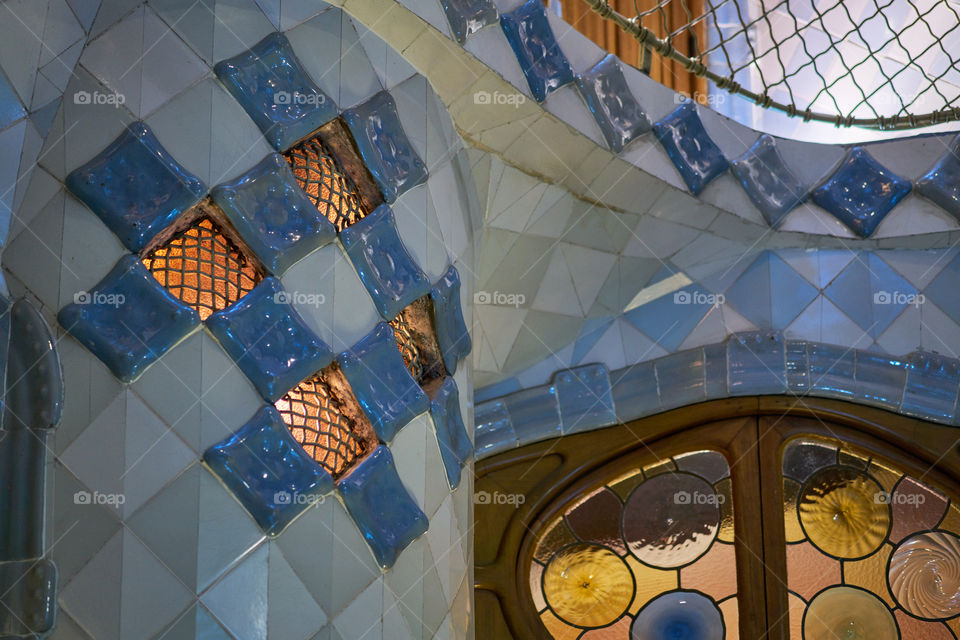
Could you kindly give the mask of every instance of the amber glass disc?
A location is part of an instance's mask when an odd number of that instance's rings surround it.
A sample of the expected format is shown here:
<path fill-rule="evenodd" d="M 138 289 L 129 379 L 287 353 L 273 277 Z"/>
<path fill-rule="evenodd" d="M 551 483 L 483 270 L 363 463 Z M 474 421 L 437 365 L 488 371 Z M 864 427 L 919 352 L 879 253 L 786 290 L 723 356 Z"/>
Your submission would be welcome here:
<path fill-rule="evenodd" d="M 918 617 L 929 619 L 944 619 L 960 615 L 960 538 L 950 532 L 936 531 L 912 536 L 903 541 L 893 553 L 889 568 L 889 582 L 893 596 L 903 609 Z"/>
<path fill-rule="evenodd" d="M 543 574 L 543 590 L 547 602 L 559 618 L 573 625 L 589 628 L 606 626 L 622 615 L 627 609 L 634 596 L 634 582 L 632 574 L 625 562 L 611 550 L 598 545 L 576 544 L 560 550 L 551 560 Z"/>
<path fill-rule="evenodd" d="M 799 499 L 798 509 L 800 522 L 810 541 L 825 553 L 841 558 L 859 558 L 870 554 L 882 544 L 890 528 L 890 512 L 888 502 L 879 484 L 863 472 L 848 468 L 835 466 L 823 469 L 812 475 L 806 483 Z"/>
<path fill-rule="evenodd" d="M 814 598 L 808 606 L 803 619 L 803 640 L 899 640 L 899 632 L 893 616 L 884 603 L 875 596 L 863 590 L 844 586 L 838 586 L 823 591 Z"/>

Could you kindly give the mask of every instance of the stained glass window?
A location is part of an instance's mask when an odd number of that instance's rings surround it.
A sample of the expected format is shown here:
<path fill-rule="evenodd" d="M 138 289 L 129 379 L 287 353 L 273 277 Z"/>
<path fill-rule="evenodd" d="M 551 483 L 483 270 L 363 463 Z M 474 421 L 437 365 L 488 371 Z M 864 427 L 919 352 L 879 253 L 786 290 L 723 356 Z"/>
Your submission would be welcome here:
<path fill-rule="evenodd" d="M 696 451 L 662 461 L 611 480 L 576 502 L 546 527 L 536 542 L 529 577 L 530 590 L 542 623 L 554 638 L 596 640 L 651 640 L 663 638 L 694 638 L 708 640 L 730 640 L 739 637 L 733 514 L 729 465 L 723 455 L 714 451 Z"/>

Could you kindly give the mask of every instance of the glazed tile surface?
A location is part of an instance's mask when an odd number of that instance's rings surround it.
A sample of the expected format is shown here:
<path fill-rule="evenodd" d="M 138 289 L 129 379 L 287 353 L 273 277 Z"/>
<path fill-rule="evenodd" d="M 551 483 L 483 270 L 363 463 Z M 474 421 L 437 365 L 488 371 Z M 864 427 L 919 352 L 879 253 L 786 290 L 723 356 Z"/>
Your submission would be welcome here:
<path fill-rule="evenodd" d="M 772 137 L 764 134 L 744 155 L 731 163 L 731 170 L 754 204 L 761 212 L 771 227 L 777 228 L 788 213 L 806 199 L 808 191 L 785 164 Z"/>
<path fill-rule="evenodd" d="M 434 318 L 437 338 L 448 374 L 455 373 L 459 362 L 468 355 L 472 347 L 472 342 L 463 315 L 460 299 L 460 283 L 459 274 L 455 267 L 451 266 L 441 279 L 432 287 L 430 294 L 434 309 Z"/>
<path fill-rule="evenodd" d="M 693 195 L 699 194 L 708 183 L 728 169 L 729 164 L 719 147 L 712 140 L 704 128 L 693 102 L 687 100 L 668 116 L 654 125 L 655 134 Z"/>
<path fill-rule="evenodd" d="M 498 13 L 497 8 L 491 0 L 441 0 L 441 5 L 446 15 L 455 39 L 462 44 L 466 41 L 467 37 L 488 25 L 498 21 Z"/>
<path fill-rule="evenodd" d="M 947 152 L 936 165 L 916 182 L 915 187 L 918 194 L 923 196 L 934 202 L 960 221 L 960 136 L 957 136 L 948 148 Z"/>
<path fill-rule="evenodd" d="M 524 4 L 510 12 L 501 14 L 500 22 L 504 32 L 515 54 L 533 95 L 538 102 L 543 102 L 550 93 L 562 86 L 574 80 L 574 74 L 566 57 L 561 49 L 549 24 L 543 4 L 536 0 L 527 0 Z"/>
<path fill-rule="evenodd" d="M 577 75 L 577 85 L 607 142 L 612 151 L 618 153 L 633 140 L 651 129 L 651 125 L 639 102 L 635 99 L 627 84 L 618 59 L 611 53 L 594 66 L 581 74 Z"/>
<path fill-rule="evenodd" d="M 460 410 L 459 391 L 453 378 L 447 377 L 430 402 L 430 410 L 433 421 L 442 459 L 450 487 L 454 490 L 459 486 L 462 468 L 473 455 L 473 446 L 467 433 Z"/>

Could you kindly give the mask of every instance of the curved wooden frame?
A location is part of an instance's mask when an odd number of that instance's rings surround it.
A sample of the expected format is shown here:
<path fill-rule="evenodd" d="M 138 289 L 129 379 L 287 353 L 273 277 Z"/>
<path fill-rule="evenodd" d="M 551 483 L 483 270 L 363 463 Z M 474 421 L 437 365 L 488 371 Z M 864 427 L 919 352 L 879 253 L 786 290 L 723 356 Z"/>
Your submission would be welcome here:
<path fill-rule="evenodd" d="M 779 465 L 780 453 L 787 441 L 802 434 L 818 435 L 843 441 L 876 453 L 907 471 L 922 472 L 923 480 L 953 495 L 960 495 L 960 430 L 837 400 L 769 396 L 726 399 L 690 406 L 605 429 L 543 441 L 488 458 L 476 463 L 476 495 L 503 493 L 524 496 L 503 502 L 480 500 L 475 509 L 475 580 L 478 638 L 549 638 L 530 601 L 526 583 L 533 550 L 531 533 L 553 518 L 570 498 L 622 469 L 637 468 L 639 459 L 666 456 L 695 448 L 714 448 L 726 454 L 731 467 L 738 543 L 753 553 L 737 553 L 738 593 L 764 593 L 764 602 L 740 612 L 741 637 L 788 640 L 788 619 L 770 612 L 786 612 L 786 554 L 782 518 L 767 518 L 762 528 L 746 525 L 759 519 L 762 513 L 782 513 L 782 484 Z M 738 477 L 760 478 L 760 483 L 737 481 Z"/>

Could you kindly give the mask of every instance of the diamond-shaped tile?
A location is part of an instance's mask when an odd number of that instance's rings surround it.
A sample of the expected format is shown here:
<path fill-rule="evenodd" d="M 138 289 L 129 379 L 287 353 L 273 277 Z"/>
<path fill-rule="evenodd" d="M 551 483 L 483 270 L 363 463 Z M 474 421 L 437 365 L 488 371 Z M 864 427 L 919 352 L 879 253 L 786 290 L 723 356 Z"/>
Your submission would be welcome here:
<path fill-rule="evenodd" d="M 92 290 L 75 294 L 75 302 L 64 307 L 58 314 L 59 323 L 109 367 L 116 377 L 125 382 L 131 382 L 147 367 L 192 331 L 200 322 L 198 313 L 182 303 L 165 290 L 147 270 L 136 256 L 128 255 L 121 259 L 104 279 Z"/>
<path fill-rule="evenodd" d="M 841 310 L 873 338 L 878 338 L 907 305 L 919 303 L 916 289 L 892 269 L 874 253 L 865 252 L 859 254 L 824 290 L 824 294 Z"/>
<path fill-rule="evenodd" d="M 282 275 L 288 268 L 314 250 L 336 239 L 335 227 L 320 212 L 299 186 L 288 163 L 279 154 L 271 154 L 248 172 L 234 181 L 216 187 L 212 193 L 213 198 L 224 211 L 244 240 L 273 275 Z"/>
<path fill-rule="evenodd" d="M 960 136 L 957 136 L 950 145 L 947 152 L 935 166 L 915 183 L 917 193 L 931 200 L 960 221 Z"/>
<path fill-rule="evenodd" d="M 552 380 L 556 390 L 562 425 L 561 428 L 564 435 L 588 430 L 602 426 L 607 426 L 617 422 L 614 406 L 609 375 L 606 367 L 602 364 L 592 364 L 558 372 Z"/>
<path fill-rule="evenodd" d="M 431 412 L 442 459 L 451 489 L 456 489 L 460 482 L 462 466 L 473 456 L 473 446 L 466 431 L 461 412 L 458 388 L 452 377 L 447 377 L 437 391 L 431 401 Z"/>
<path fill-rule="evenodd" d="M 654 132 L 693 195 L 699 194 L 709 182 L 723 173 L 728 169 L 729 163 L 720 149 L 707 133 L 692 101 L 687 100 L 665 118 L 654 124 Z"/>
<path fill-rule="evenodd" d="M 238 640 L 267 640 L 268 614 L 268 545 L 261 545 L 228 574 L 202 595 L 201 601 L 224 625 Z"/>
<path fill-rule="evenodd" d="M 486 26 L 495 23 L 499 17 L 496 5 L 490 0 L 441 0 L 441 5 L 445 13 L 453 34 L 458 43 L 463 44 L 469 36 Z"/>
<path fill-rule="evenodd" d="M 378 563 L 383 568 L 391 567 L 401 551 L 428 529 L 428 519 L 412 499 L 400 480 L 388 447 L 380 446 L 350 474 L 340 482 L 338 489 L 348 511 L 355 521 L 369 544 Z"/>
<path fill-rule="evenodd" d="M 808 188 L 804 187 L 785 164 L 772 137 L 764 134 L 744 155 L 731 163 L 731 169 L 751 200 L 764 216 L 770 226 L 776 228 L 783 221 L 784 217 L 807 197 Z"/>
<path fill-rule="evenodd" d="M 333 354 L 320 338 L 316 336 L 290 304 L 290 299 L 278 280 L 272 277 L 265 279 L 245 297 L 226 309 L 209 317 L 205 325 L 265 398 L 273 403 L 304 379 L 333 361 Z"/>
<path fill-rule="evenodd" d="M 926 288 L 923 292 L 954 321 L 960 323 L 960 296 L 957 295 L 960 290 L 960 255 L 954 258 Z"/>
<path fill-rule="evenodd" d="M 817 290 L 793 269 L 775 254 L 766 250 L 747 268 L 726 292 L 727 299 L 735 309 L 757 327 L 763 329 L 785 329 L 817 295 Z"/>
<path fill-rule="evenodd" d="M 337 106 L 308 76 L 297 59 L 286 37 L 279 32 L 267 36 L 248 51 L 230 59 L 219 62 L 215 68 L 216 74 L 263 132 L 265 137 L 278 151 L 282 151 L 314 131 L 337 115 Z"/>
<path fill-rule="evenodd" d="M 283 638 L 290 640 L 308 640 L 328 622 L 327 616 L 323 609 L 314 599 L 288 562 L 279 546 L 274 541 L 269 546 L 267 603 L 268 607 L 267 622 L 268 637 Z"/>
<path fill-rule="evenodd" d="M 381 440 L 389 444 L 398 431 L 415 417 L 429 409 L 429 400 L 426 394 L 410 374 L 397 347 L 397 341 L 393 330 L 388 324 L 381 322 L 365 337 L 355 345 L 338 356 L 338 362 L 357 399 Z"/>
<path fill-rule="evenodd" d="M 545 100 L 548 94 L 560 87 L 574 80 L 573 71 L 550 26 L 543 3 L 538 0 L 528 0 L 514 10 L 500 16 L 501 26 L 515 54 L 533 95 L 538 102 Z"/>
<path fill-rule="evenodd" d="M 66 179 L 66 186 L 96 214 L 120 239 L 128 249 L 137 253 L 183 212 L 198 202 L 207 189 L 201 180 L 187 171 L 165 151 L 149 128 L 141 122 L 132 124 L 97 156 L 68 175 Z"/>
<path fill-rule="evenodd" d="M 344 250 L 354 266 L 360 278 L 373 300 L 381 316 L 386 320 L 391 320 L 406 306 L 429 291 L 430 284 L 426 276 L 412 258 L 401 240 L 395 224 L 393 213 L 389 206 L 381 205 L 374 212 L 342 231 L 340 237 Z"/>
<path fill-rule="evenodd" d="M 387 91 L 380 91 L 367 101 L 343 112 L 343 117 L 353 136 L 363 160 L 387 202 L 392 203 L 398 196 L 427 179 L 428 175 L 427 168 L 412 145 L 401 123 L 393 97 Z"/>
<path fill-rule="evenodd" d="M 668 351 L 675 350 L 700 321 L 718 302 L 719 298 L 697 284 L 691 283 L 685 275 L 669 267 L 664 267 L 651 280 L 650 289 L 663 289 L 665 293 L 657 291 L 651 293 L 657 296 L 634 307 L 633 301 L 624 314 L 624 318 L 632 325 L 644 333 L 659 346 Z"/>
<path fill-rule="evenodd" d="M 456 372 L 458 363 L 471 351 L 472 343 L 468 329 L 464 321 L 460 299 L 460 281 L 458 271 L 452 265 L 441 279 L 432 287 L 430 294 L 434 309 L 434 320 L 437 338 L 446 368 L 451 375 Z"/>
<path fill-rule="evenodd" d="M 611 149 L 617 154 L 635 138 L 651 130 L 651 124 L 641 106 L 630 91 L 617 58 L 611 53 L 594 66 L 581 74 L 576 75 L 577 85 Z"/>
<path fill-rule="evenodd" d="M 852 231 L 862 238 L 869 237 L 894 206 L 911 191 L 911 183 L 881 165 L 863 147 L 856 147 L 851 150 L 838 169 L 821 185 L 811 193 L 814 202 L 832 214 Z"/>
<path fill-rule="evenodd" d="M 304 510 L 312 504 L 311 499 L 329 492 L 333 486 L 332 477 L 308 456 L 293 438 L 277 411 L 271 407 L 264 407 L 233 436 L 207 450 L 203 460 L 233 493 L 268 535 L 277 535 Z"/>

